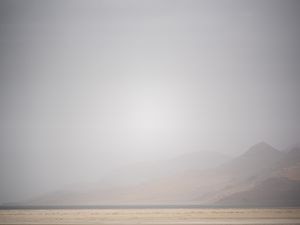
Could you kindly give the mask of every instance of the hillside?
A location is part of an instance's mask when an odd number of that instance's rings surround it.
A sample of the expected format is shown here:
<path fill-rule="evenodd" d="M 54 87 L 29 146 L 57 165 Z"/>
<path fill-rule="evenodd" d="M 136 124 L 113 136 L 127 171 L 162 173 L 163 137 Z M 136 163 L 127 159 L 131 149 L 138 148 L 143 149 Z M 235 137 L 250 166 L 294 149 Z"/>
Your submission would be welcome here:
<path fill-rule="evenodd" d="M 230 158 L 220 153 L 208 151 L 200 151 L 188 153 L 166 160 L 156 162 L 138 163 L 131 165 L 121 167 L 112 171 L 85 190 L 78 192 L 66 190 L 61 190 L 32 199 L 24 204 L 42 205 L 55 204 L 71 205 L 101 204 L 133 203 L 136 204 L 143 203 L 169 201 L 173 202 L 178 200 L 174 195 L 178 195 L 178 191 L 180 192 L 185 191 L 184 186 L 194 187 L 186 182 L 189 178 L 189 174 L 197 171 L 196 175 L 202 171 L 211 169 L 226 163 Z"/>
<path fill-rule="evenodd" d="M 248 191 L 240 192 L 236 193 L 224 198 L 217 203 L 221 205 L 232 206 L 252 206 L 275 207 L 283 207 L 300 206 L 300 181 L 291 180 L 287 178 L 283 177 L 276 177 L 274 178 L 270 178 L 256 185 L 255 187 Z"/>
<path fill-rule="evenodd" d="M 297 199 L 299 195 L 299 171 L 300 159 L 299 148 L 285 153 L 279 151 L 268 144 L 262 142 L 255 145 L 250 148 L 244 153 L 234 159 L 230 159 L 216 153 L 198 152 L 188 154 L 168 160 L 155 163 L 143 164 L 137 164 L 113 171 L 88 190 L 79 192 L 68 192 L 68 190 L 49 194 L 30 200 L 25 204 L 42 205 L 84 205 L 119 204 L 199 204 L 203 205 L 208 204 L 265 206 L 263 205 L 274 206 L 294 206 L 293 196 Z"/>
<path fill-rule="evenodd" d="M 228 195 L 217 202 L 218 204 L 227 205 L 241 205 L 264 206 L 299 206 L 300 194 L 300 148 L 295 148 L 290 151 L 286 152 L 280 159 L 269 166 L 260 176 L 261 179 L 255 179 L 255 184 L 247 190 L 234 193 Z"/>

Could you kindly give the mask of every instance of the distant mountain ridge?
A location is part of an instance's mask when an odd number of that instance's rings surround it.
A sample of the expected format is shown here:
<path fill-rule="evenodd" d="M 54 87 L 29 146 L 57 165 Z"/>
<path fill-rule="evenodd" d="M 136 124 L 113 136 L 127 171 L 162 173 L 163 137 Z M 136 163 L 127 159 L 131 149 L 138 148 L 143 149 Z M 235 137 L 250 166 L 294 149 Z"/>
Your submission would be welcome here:
<path fill-rule="evenodd" d="M 273 154 L 273 162 L 268 161 L 269 164 L 253 179 L 254 183 L 248 190 L 240 191 L 224 197 L 217 202 L 219 204 L 226 205 L 261 206 L 274 206 L 278 207 L 283 206 L 300 206 L 300 149 L 295 149 L 292 150 L 285 153 L 277 153 Z"/>
<path fill-rule="evenodd" d="M 231 159 L 217 153 L 197 152 L 183 155 L 173 159 L 151 164 L 137 164 L 130 167 L 114 171 L 96 184 L 94 188 L 86 191 L 78 192 L 64 191 L 51 193 L 28 201 L 23 204 L 30 205 L 90 205 L 125 204 L 189 204 L 237 206 L 293 206 L 298 205 L 300 193 L 300 149 L 296 148 L 290 151 L 282 152 L 274 148 L 265 142 L 261 142 L 253 146 L 247 151 L 238 157 Z"/>
<path fill-rule="evenodd" d="M 223 205 L 238 206 L 266 206 L 264 207 L 274 206 L 278 207 L 283 206 L 300 206 L 300 181 L 296 180 L 291 180 L 285 177 L 273 177 L 263 181 L 248 191 L 240 192 L 235 193 L 220 200 L 218 203 Z"/>

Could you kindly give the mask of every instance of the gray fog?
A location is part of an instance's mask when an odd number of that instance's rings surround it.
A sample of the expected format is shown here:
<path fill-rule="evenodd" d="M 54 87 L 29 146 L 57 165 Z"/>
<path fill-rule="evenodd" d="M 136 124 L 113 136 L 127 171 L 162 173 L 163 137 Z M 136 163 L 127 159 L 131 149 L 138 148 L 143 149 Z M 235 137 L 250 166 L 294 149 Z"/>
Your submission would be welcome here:
<path fill-rule="evenodd" d="M 75 183 L 81 184 L 98 181 L 105 172 L 117 167 L 140 161 L 159 160 L 194 151 L 216 151 L 232 156 L 238 155 L 257 142 L 264 141 L 281 150 L 289 148 L 300 141 L 300 1 L 273 1 L 190 1 L 161 0 L 149 1 L 83 1 L 64 1 L 1 0 L 0 5 L 0 203 L 19 201 Z"/>

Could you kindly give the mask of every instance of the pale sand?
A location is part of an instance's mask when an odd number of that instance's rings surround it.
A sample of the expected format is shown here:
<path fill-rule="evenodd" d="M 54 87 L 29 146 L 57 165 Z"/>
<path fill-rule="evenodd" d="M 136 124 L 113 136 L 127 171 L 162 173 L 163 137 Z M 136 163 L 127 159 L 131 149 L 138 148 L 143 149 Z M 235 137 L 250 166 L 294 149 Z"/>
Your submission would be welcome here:
<path fill-rule="evenodd" d="M 0 210 L 0 224 L 38 224 L 42 225 L 59 224 L 82 224 L 103 224 L 115 225 L 120 224 L 148 224 L 162 225 L 181 224 L 194 224 L 192 225 L 201 224 L 257 224 L 279 224 L 283 225 L 290 224 L 300 224 L 300 208 L 286 208 L 282 209 L 73 209 L 51 210 Z"/>

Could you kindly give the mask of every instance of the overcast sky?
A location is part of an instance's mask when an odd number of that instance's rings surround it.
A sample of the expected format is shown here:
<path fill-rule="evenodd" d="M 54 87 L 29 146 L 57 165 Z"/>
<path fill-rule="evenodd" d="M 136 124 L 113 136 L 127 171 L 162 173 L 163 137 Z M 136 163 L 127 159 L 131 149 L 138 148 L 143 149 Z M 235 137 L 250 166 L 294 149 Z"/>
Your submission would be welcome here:
<path fill-rule="evenodd" d="M 265 141 L 280 149 L 288 148 L 300 140 L 300 1 L 278 1 L 131 1 L 0 1 L 0 202 L 17 201 L 70 184 L 96 180 L 107 170 L 125 164 L 142 160 L 156 160 L 194 151 L 216 151 L 231 155 L 242 153 L 255 143 Z"/>

